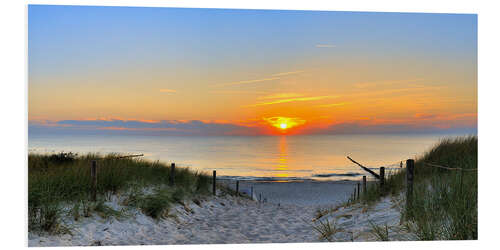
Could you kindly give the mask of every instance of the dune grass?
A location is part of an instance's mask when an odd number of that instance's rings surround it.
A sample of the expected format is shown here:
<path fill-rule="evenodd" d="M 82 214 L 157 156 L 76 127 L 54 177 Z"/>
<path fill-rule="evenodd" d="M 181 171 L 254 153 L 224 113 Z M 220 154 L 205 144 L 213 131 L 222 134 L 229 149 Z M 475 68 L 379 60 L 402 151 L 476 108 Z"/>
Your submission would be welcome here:
<path fill-rule="evenodd" d="M 328 220 L 324 220 L 326 221 L 319 220 L 319 225 L 315 226 L 313 226 L 313 229 L 317 231 L 319 234 L 319 240 L 326 240 L 330 242 L 334 240 L 333 236 L 338 232 L 342 232 L 344 230 L 337 225 L 335 220 L 330 221 Z"/>
<path fill-rule="evenodd" d="M 380 241 L 389 241 L 389 228 L 387 224 L 386 224 L 383 226 L 377 225 L 371 221 L 369 221 L 370 226 L 372 229 L 372 234 Z"/>
<path fill-rule="evenodd" d="M 70 153 L 62 153 L 52 155 L 28 154 L 28 223 L 29 231 L 43 231 L 51 233 L 64 233 L 68 230 L 59 222 L 64 213 L 69 213 L 76 221 L 81 217 L 89 217 L 92 213 L 96 213 L 102 217 L 119 217 L 123 215 L 120 211 L 116 211 L 105 205 L 104 201 L 110 198 L 112 194 L 122 193 L 127 195 L 126 205 L 139 208 L 146 214 L 154 218 L 163 218 L 168 212 L 170 204 L 179 203 L 188 198 L 197 198 L 210 194 L 211 178 L 205 174 L 192 171 L 187 168 L 176 168 L 175 179 L 175 185 L 171 187 L 167 185 L 170 177 L 170 167 L 162 162 L 153 162 L 137 158 L 126 158 L 118 159 L 116 154 L 105 155 L 89 154 L 81 156 Z M 97 159 L 97 187 L 98 199 L 95 203 L 90 201 L 91 193 L 90 187 L 91 183 L 90 169 L 91 161 Z M 143 191 L 148 188 L 153 190 L 147 194 Z M 63 209 L 71 205 L 71 209 Z"/>
<path fill-rule="evenodd" d="M 427 152 L 416 159 L 415 164 L 413 197 L 409 206 L 402 209 L 402 217 L 412 231 L 422 240 L 466 240 L 477 239 L 477 189 L 477 171 L 465 171 L 477 168 L 477 148 L 478 141 L 477 136 L 462 137 L 445 139 L 441 141 Z M 384 188 L 377 183 L 368 186 L 367 192 L 361 195 L 359 202 L 371 203 L 387 195 L 398 195 L 406 191 L 406 168 L 388 174 Z M 443 169 L 427 166 L 426 163 L 436 164 L 447 167 L 464 169 L 464 171 Z"/>

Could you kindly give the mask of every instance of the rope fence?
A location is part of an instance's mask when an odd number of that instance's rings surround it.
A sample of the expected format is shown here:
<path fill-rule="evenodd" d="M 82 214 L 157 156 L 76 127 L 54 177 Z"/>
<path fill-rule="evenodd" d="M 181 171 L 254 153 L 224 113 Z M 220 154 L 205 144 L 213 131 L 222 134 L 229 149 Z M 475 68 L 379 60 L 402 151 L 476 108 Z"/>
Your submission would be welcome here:
<path fill-rule="evenodd" d="M 415 160 L 411 159 L 407 159 L 404 165 L 402 161 L 397 164 L 391 164 L 386 166 L 394 166 L 399 165 L 401 169 L 406 169 L 406 199 L 407 207 L 412 207 L 413 186 L 414 178 Z M 385 167 L 380 167 L 378 175 L 366 167 L 355 161 L 347 155 L 348 159 L 354 163 L 374 176 L 379 182 L 382 189 L 384 187 L 385 177 Z M 432 163 L 423 162 L 422 166 L 444 169 L 449 170 L 460 171 L 462 174 L 462 171 L 477 171 L 477 168 L 472 169 L 456 168 L 448 167 Z M 357 188 L 358 189 L 354 188 L 354 192 L 351 196 L 351 200 L 355 200 L 360 198 L 360 183 L 358 182 Z M 363 176 L 363 193 L 366 192 L 366 176 Z"/>
<path fill-rule="evenodd" d="M 456 168 L 447 167 L 431 163 L 425 163 L 424 166 L 433 167 L 444 169 L 451 170 L 468 171 L 477 171 L 477 168 L 473 169 Z"/>

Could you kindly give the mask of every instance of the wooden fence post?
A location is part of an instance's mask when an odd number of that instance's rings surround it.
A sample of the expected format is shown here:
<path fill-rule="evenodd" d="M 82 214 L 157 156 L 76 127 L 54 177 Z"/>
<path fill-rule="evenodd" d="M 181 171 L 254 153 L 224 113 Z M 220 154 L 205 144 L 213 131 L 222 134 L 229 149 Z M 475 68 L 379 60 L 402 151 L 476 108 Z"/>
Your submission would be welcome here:
<path fill-rule="evenodd" d="M 363 176 L 363 193 L 366 193 L 367 189 L 366 176 Z"/>
<path fill-rule="evenodd" d="M 213 170 L 213 185 L 212 189 L 213 191 L 213 195 L 216 195 L 216 170 Z"/>
<path fill-rule="evenodd" d="M 380 185 L 383 189 L 385 182 L 385 167 L 380 167 Z"/>
<path fill-rule="evenodd" d="M 96 201 L 97 195 L 97 167 L 96 160 L 92 160 L 91 165 L 91 199 L 92 201 Z"/>
<path fill-rule="evenodd" d="M 239 196 L 239 180 L 237 180 L 236 183 L 236 195 Z"/>
<path fill-rule="evenodd" d="M 406 200 L 407 208 L 410 208 L 412 204 L 413 189 L 414 171 L 414 160 L 412 159 L 408 159 L 406 162 L 406 169 L 407 185 Z"/>
<path fill-rule="evenodd" d="M 253 199 L 253 185 L 251 188 L 251 194 L 250 194 L 252 201 Z"/>
<path fill-rule="evenodd" d="M 175 163 L 171 163 L 171 168 L 170 175 L 169 184 L 170 186 L 174 186 L 175 172 Z"/>
<path fill-rule="evenodd" d="M 357 185 L 357 196 L 359 200 L 360 197 L 360 182 L 358 182 Z"/>

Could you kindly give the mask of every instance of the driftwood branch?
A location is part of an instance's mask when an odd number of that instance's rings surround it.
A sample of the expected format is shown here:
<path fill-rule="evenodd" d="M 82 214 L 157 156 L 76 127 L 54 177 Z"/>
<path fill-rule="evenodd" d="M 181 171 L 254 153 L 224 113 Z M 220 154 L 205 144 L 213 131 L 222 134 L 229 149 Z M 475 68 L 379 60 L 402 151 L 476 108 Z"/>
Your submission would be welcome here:
<path fill-rule="evenodd" d="M 130 155 L 117 157 L 117 159 L 129 158 L 138 157 L 145 156 L 142 154 L 139 154 L 135 155 Z"/>
<path fill-rule="evenodd" d="M 134 155 L 130 155 L 122 156 L 113 157 L 111 158 L 118 159 L 129 158 L 138 157 L 145 156 L 142 154 L 138 154 Z"/>
<path fill-rule="evenodd" d="M 369 168 L 365 167 L 348 156 L 346 157 L 351 161 L 356 164 L 364 170 L 368 172 L 375 177 L 375 178 L 380 179 L 380 176 L 371 170 Z"/>
<path fill-rule="evenodd" d="M 135 155 L 116 156 L 111 156 L 113 157 L 108 156 L 103 158 L 96 158 L 93 160 L 98 160 L 113 159 L 113 160 L 116 159 L 122 159 L 127 158 L 140 157 L 145 155 L 143 154 L 137 154 Z"/>

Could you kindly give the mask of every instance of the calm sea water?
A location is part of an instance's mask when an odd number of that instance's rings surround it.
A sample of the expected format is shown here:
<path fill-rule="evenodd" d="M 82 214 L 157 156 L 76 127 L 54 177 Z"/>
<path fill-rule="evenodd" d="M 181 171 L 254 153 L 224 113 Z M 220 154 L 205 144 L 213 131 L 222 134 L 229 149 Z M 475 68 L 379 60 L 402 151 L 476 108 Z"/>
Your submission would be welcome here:
<path fill-rule="evenodd" d="M 399 162 L 421 154 L 439 141 L 442 135 L 318 135 L 296 136 L 259 136 L 255 137 L 235 136 L 212 136 L 208 137 L 176 136 L 91 135 L 30 135 L 28 139 L 29 151 L 38 153 L 69 152 L 86 153 L 91 152 L 108 153 L 115 152 L 125 154 L 144 154 L 147 159 L 165 162 L 174 162 L 179 166 L 187 166 L 193 169 L 209 172 L 216 169 L 218 176 L 230 178 L 270 180 L 280 180 L 309 179 L 320 180 L 358 179 L 367 174 L 345 157 L 349 156 L 368 167 L 375 168 L 382 166 L 390 168 L 399 168 Z"/>

